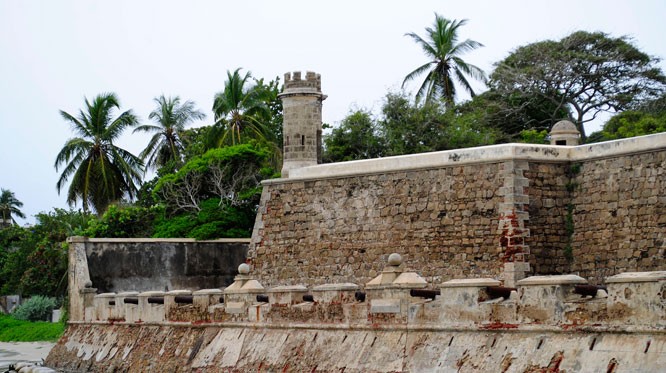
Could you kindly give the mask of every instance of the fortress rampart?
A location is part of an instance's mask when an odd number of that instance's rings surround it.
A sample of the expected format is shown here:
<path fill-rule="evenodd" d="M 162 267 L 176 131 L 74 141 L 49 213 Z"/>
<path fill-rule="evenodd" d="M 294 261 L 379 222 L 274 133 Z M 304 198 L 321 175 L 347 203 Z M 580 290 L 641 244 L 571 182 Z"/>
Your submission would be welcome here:
<path fill-rule="evenodd" d="M 382 259 L 392 251 L 402 253 L 433 284 L 460 277 L 495 277 L 512 283 L 526 275 L 575 273 L 596 284 L 603 284 L 603 278 L 625 271 L 666 270 L 666 133 L 649 136 L 581 146 L 563 146 L 511 144 L 313 166 L 292 170 L 288 178 L 266 181 L 248 257 L 258 270 L 261 281 L 272 286 L 303 282 L 322 283 L 330 282 L 367 281 L 380 271 Z"/>
<path fill-rule="evenodd" d="M 225 243 L 186 243 L 204 248 L 194 256 L 177 254 L 180 243 L 167 243 L 167 255 L 156 255 L 163 241 L 112 242 L 105 239 L 71 238 L 69 271 L 70 325 L 47 359 L 47 365 L 69 371 L 147 371 L 418 372 L 657 372 L 666 364 L 666 133 L 577 147 L 567 124 L 561 122 L 555 142 L 563 146 L 510 144 L 324 165 L 318 165 L 321 129 L 321 80 L 317 74 L 285 76 L 285 167 L 282 179 L 266 180 L 249 248 L 222 260 Z M 149 266 L 149 276 L 102 276 L 93 264 L 106 252 L 129 254 L 120 257 Z M 197 279 L 193 271 L 177 272 L 195 262 L 208 264 L 212 271 L 223 261 L 225 267 L 240 265 L 233 283 L 226 287 L 227 270 Z"/>
<path fill-rule="evenodd" d="M 387 265 L 378 276 L 365 284 L 337 283 L 306 287 L 301 285 L 264 288 L 249 272 L 249 266 L 242 264 L 235 282 L 224 290 L 218 289 L 85 294 L 83 320 L 73 322 L 46 362 L 50 366 L 71 371 L 191 371 L 322 371 L 381 372 L 396 371 L 521 372 L 562 371 L 590 372 L 653 371 L 666 363 L 666 337 L 663 332 L 666 325 L 666 272 L 624 273 L 605 279 L 606 287 L 590 286 L 585 279 L 575 275 L 535 276 L 518 281 L 516 288 L 503 287 L 495 278 L 452 279 L 434 287 L 415 272 L 407 270 L 397 254 L 392 254 Z"/>

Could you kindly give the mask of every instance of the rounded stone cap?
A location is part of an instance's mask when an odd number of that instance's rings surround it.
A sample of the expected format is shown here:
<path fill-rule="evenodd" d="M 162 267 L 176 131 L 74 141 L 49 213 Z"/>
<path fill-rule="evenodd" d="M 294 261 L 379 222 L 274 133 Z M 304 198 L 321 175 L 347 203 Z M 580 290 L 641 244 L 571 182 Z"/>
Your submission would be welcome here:
<path fill-rule="evenodd" d="M 249 274 L 250 270 L 250 266 L 246 263 L 243 263 L 238 266 L 238 270 L 239 274 L 244 275 L 245 275 Z"/>
<path fill-rule="evenodd" d="M 655 282 L 662 281 L 666 280 L 666 271 L 654 271 L 650 272 L 626 272 L 606 278 L 605 283 L 624 283 L 647 282 Z"/>
<path fill-rule="evenodd" d="M 500 281 L 490 278 L 472 278 L 468 279 L 456 279 L 450 280 L 445 282 L 440 285 L 441 288 L 468 287 L 479 287 L 498 286 L 502 283 Z"/>
<path fill-rule="evenodd" d="M 566 120 L 562 120 L 554 124 L 550 132 L 551 135 L 563 134 L 580 135 L 580 133 L 574 123 L 570 121 Z"/>
<path fill-rule="evenodd" d="M 93 297 L 96 298 L 114 298 L 116 297 L 116 293 L 112 292 L 108 293 L 103 293 L 97 294 Z"/>
<path fill-rule="evenodd" d="M 402 265 L 402 258 L 400 254 L 396 253 L 393 253 L 389 255 L 388 260 L 388 264 L 392 266 L 399 266 L 401 263 Z"/>
<path fill-rule="evenodd" d="M 579 276 L 575 275 L 545 275 L 541 276 L 533 276 L 517 281 L 517 285 L 522 286 L 537 286 L 560 285 L 583 284 L 587 284 L 587 280 Z"/>

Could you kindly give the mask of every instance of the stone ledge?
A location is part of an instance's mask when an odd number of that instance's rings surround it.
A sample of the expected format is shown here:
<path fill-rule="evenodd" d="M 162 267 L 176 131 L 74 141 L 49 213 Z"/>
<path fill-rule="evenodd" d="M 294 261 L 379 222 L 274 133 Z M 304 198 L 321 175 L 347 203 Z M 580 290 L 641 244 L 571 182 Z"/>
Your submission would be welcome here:
<path fill-rule="evenodd" d="M 666 271 L 657 271 L 655 272 L 627 272 L 616 275 L 606 278 L 606 283 L 625 283 L 648 282 L 655 282 L 662 281 L 666 280 Z"/>
<path fill-rule="evenodd" d="M 563 146 L 528 144 L 504 144 L 417 154 L 325 164 L 289 170 L 289 179 L 277 179 L 263 180 L 263 184 L 277 184 L 297 180 L 324 179 L 338 177 L 422 169 L 437 168 L 459 165 L 501 162 L 511 160 L 525 160 L 555 162 L 557 163 L 588 160 L 638 153 L 660 149 L 666 149 L 666 133 L 660 133 L 651 135 L 578 146 Z"/>
<path fill-rule="evenodd" d="M 95 243 L 111 242 L 118 243 L 162 243 L 160 242 L 169 243 L 169 242 L 176 243 L 236 243 L 249 244 L 252 238 L 224 238 L 213 240 L 198 240 L 190 238 L 91 238 L 80 236 L 67 237 L 67 242 L 72 243 L 90 242 Z"/>

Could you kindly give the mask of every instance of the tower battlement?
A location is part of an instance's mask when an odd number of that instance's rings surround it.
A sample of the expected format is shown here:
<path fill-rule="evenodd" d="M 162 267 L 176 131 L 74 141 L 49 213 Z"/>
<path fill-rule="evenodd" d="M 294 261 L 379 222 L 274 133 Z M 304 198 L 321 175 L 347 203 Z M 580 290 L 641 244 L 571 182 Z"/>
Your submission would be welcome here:
<path fill-rule="evenodd" d="M 284 74 L 284 90 L 299 88 L 314 88 L 317 92 L 321 91 L 321 75 L 310 71 L 307 71 L 305 75 L 305 79 L 302 79 L 301 71 L 294 71 L 293 73 L 289 72 Z"/>

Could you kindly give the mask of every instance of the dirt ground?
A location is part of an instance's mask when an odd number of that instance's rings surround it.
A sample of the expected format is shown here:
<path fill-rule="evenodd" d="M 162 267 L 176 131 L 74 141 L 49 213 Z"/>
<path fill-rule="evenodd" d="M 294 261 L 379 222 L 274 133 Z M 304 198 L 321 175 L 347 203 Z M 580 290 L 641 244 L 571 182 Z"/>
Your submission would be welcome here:
<path fill-rule="evenodd" d="M 4 372 L 10 364 L 14 364 L 21 361 L 36 362 L 40 362 L 45 359 L 51 349 L 56 344 L 51 342 L 0 342 L 0 372 Z"/>

